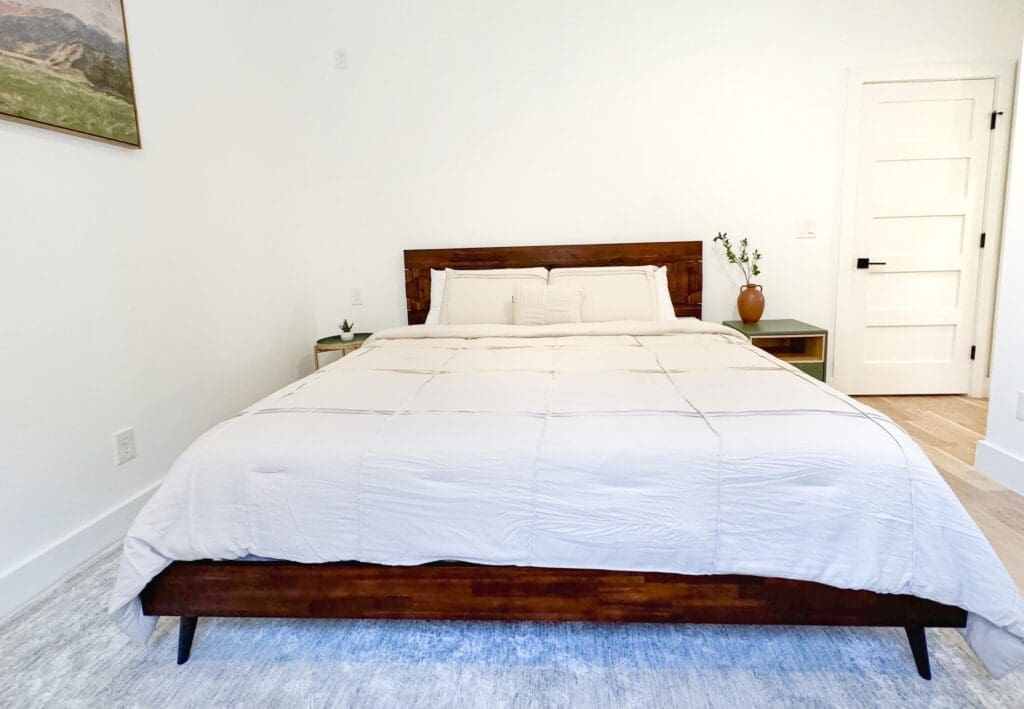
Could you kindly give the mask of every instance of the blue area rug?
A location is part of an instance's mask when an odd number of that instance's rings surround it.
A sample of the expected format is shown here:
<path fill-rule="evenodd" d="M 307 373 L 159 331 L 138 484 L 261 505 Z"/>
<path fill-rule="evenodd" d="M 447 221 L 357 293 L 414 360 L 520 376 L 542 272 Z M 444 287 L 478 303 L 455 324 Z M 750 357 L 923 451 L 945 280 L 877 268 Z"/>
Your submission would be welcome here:
<path fill-rule="evenodd" d="M 117 555 L 112 550 L 76 573 L 41 600 L 0 626 L 0 706 L 158 706 L 549 707 L 857 706 L 1024 707 L 1024 672 L 997 681 L 990 678 L 955 630 L 929 630 L 934 680 L 919 679 L 902 629 L 499 623 L 201 619 L 191 661 L 180 667 L 175 664 L 177 621 L 162 619 L 150 644 L 140 649 L 125 639 L 105 615 L 106 597 L 113 579 Z"/>

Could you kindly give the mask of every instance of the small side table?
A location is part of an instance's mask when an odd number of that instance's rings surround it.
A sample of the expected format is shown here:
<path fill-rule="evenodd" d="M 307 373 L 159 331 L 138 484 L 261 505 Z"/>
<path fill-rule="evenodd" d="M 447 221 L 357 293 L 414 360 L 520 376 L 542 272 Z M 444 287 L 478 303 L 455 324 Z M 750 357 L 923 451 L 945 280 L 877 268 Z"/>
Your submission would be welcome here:
<path fill-rule="evenodd" d="M 811 376 L 823 382 L 825 381 L 825 365 L 827 353 L 828 330 L 792 319 L 781 320 L 762 320 L 755 324 L 746 324 L 739 320 L 725 321 L 723 325 L 730 327 L 746 335 L 753 345 L 794 366 Z"/>
<path fill-rule="evenodd" d="M 342 357 L 352 351 L 359 349 L 372 333 L 356 333 L 351 341 L 342 341 L 340 334 L 319 339 L 315 344 L 314 349 L 314 361 L 316 371 L 320 368 L 319 354 L 334 351 L 341 352 Z"/>

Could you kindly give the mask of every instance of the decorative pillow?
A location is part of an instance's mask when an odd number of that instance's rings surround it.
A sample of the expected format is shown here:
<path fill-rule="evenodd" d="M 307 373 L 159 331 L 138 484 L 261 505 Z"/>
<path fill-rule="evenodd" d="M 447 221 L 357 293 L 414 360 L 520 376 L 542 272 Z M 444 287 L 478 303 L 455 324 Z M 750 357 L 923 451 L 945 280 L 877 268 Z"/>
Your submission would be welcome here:
<path fill-rule="evenodd" d="M 662 266 L 656 269 L 655 275 L 658 304 L 659 320 L 664 321 L 675 321 L 677 318 L 669 289 L 667 267 Z"/>
<path fill-rule="evenodd" d="M 513 298 L 517 285 L 546 285 L 548 270 L 540 267 L 519 269 L 461 270 L 446 269 L 439 324 L 513 324 Z"/>
<path fill-rule="evenodd" d="M 661 318 L 656 285 L 656 268 L 652 266 L 625 266 L 619 267 L 570 268 L 552 269 L 548 280 L 551 285 L 566 286 L 583 293 L 582 322 L 599 322 L 625 320 L 655 321 Z"/>
<path fill-rule="evenodd" d="M 515 325 L 538 325 L 562 323 L 581 323 L 582 293 L 571 288 L 560 286 L 533 286 L 519 285 L 515 290 L 513 308 L 513 321 Z"/>

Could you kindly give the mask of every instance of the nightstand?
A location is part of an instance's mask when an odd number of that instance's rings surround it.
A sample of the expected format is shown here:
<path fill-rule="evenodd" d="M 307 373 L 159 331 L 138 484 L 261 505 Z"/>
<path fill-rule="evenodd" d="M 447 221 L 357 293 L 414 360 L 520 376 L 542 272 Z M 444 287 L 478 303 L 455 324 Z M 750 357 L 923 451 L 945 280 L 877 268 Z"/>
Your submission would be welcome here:
<path fill-rule="evenodd" d="M 825 382 L 825 367 L 827 352 L 828 334 L 827 330 L 800 321 L 789 319 L 780 320 L 762 320 L 755 324 L 746 324 L 739 320 L 725 321 L 723 325 L 730 327 L 746 335 L 753 345 L 794 366 L 820 381 Z"/>
<path fill-rule="evenodd" d="M 336 335 L 319 339 L 314 346 L 314 359 L 315 369 L 319 369 L 320 365 L 319 359 L 319 355 L 324 352 L 338 351 L 343 356 L 352 351 L 359 349 L 366 340 L 370 337 L 372 333 L 356 333 L 353 340 L 349 341 L 342 341 L 340 335 Z"/>

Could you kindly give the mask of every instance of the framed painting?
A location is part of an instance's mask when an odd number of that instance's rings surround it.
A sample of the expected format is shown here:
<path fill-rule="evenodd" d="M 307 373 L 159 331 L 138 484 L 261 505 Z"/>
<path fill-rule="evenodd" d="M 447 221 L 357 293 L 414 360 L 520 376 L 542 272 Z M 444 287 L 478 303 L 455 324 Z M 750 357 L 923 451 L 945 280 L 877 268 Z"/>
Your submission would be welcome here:
<path fill-rule="evenodd" d="M 141 147 L 135 96 L 122 0 L 0 0 L 0 116 L 135 148 Z"/>

